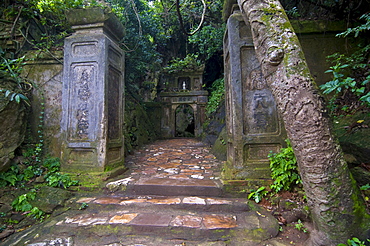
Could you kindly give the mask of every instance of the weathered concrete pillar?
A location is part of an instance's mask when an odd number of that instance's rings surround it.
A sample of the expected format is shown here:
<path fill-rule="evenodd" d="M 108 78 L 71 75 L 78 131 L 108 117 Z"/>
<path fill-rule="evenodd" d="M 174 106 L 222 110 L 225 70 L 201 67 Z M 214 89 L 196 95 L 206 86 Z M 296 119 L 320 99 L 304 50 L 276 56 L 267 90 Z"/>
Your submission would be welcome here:
<path fill-rule="evenodd" d="M 237 5 L 234 5 L 234 9 L 227 22 L 227 31 L 224 41 L 226 100 L 227 115 L 226 122 L 228 137 L 227 163 L 224 170 L 223 177 L 227 180 L 246 180 L 253 184 L 260 184 L 267 180 L 271 179 L 268 156 L 270 151 L 277 152 L 284 144 L 286 137 L 285 131 L 277 111 L 274 99 L 270 90 L 269 90 L 260 70 L 260 64 L 255 54 L 250 27 L 246 25 Z"/>
<path fill-rule="evenodd" d="M 124 37 L 124 28 L 117 18 L 111 13 L 105 13 L 103 9 L 95 8 L 93 9 L 79 9 L 68 12 L 67 17 L 75 32 L 65 40 L 64 69 L 62 104 L 63 111 L 62 122 L 63 145 L 61 158 L 63 171 L 103 171 L 123 164 L 124 158 L 123 120 L 124 106 L 124 54 L 117 43 Z"/>

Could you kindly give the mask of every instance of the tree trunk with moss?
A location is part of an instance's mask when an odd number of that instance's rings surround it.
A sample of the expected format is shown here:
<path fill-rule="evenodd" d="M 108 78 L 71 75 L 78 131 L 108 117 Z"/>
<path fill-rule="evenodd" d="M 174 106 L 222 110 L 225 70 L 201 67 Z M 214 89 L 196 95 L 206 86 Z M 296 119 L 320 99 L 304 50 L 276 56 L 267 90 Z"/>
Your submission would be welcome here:
<path fill-rule="evenodd" d="M 255 47 L 258 58 L 261 63 L 264 76 L 275 98 L 279 110 L 283 119 L 297 159 L 301 176 L 314 223 L 314 230 L 311 234 L 308 245 L 337 245 L 354 236 L 364 238 L 370 227 L 370 217 L 366 211 L 366 207 L 358 188 L 350 173 L 339 145 L 330 129 L 331 125 L 322 98 L 319 94 L 316 86 L 310 73 L 297 37 L 279 1 L 273 0 L 237 0 L 243 14 L 245 21 L 250 23 Z"/>

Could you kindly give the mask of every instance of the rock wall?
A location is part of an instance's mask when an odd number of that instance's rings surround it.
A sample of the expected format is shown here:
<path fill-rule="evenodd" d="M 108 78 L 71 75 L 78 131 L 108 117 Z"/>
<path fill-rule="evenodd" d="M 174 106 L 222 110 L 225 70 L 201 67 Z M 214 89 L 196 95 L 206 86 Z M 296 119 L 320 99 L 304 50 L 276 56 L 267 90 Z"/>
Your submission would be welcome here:
<path fill-rule="evenodd" d="M 162 108 L 160 103 L 142 103 L 129 93 L 127 93 L 126 96 L 124 132 L 125 136 L 125 155 L 131 154 L 134 149 L 148 143 L 160 138 L 161 129 L 160 125 L 161 121 L 161 116 Z"/>
<path fill-rule="evenodd" d="M 51 56 L 44 53 L 34 52 L 30 52 L 26 55 L 29 60 L 23 69 L 23 74 L 33 85 L 31 101 L 31 111 L 28 119 L 30 132 L 29 131 L 28 144 L 33 144 L 37 143 L 41 140 L 43 140 L 44 146 L 43 145 L 44 152 L 52 156 L 60 157 L 61 144 L 60 135 L 60 125 L 62 114 L 62 110 L 61 106 L 62 102 L 62 89 L 63 65 L 62 61 L 63 57 L 63 53 L 61 52 L 56 53 Z"/>
<path fill-rule="evenodd" d="M 5 98 L 3 92 L 0 95 L 0 117 L 1 121 L 0 132 L 0 172 L 6 171 L 9 167 L 14 156 L 14 152 L 20 145 L 23 141 L 25 133 L 26 127 L 25 120 L 28 110 L 22 102 L 18 104 L 14 101 L 10 102 L 9 98 Z M 3 76 L 3 73 L 0 73 L 0 83 L 2 89 L 8 89 L 14 91 L 18 85 L 15 82 Z"/>

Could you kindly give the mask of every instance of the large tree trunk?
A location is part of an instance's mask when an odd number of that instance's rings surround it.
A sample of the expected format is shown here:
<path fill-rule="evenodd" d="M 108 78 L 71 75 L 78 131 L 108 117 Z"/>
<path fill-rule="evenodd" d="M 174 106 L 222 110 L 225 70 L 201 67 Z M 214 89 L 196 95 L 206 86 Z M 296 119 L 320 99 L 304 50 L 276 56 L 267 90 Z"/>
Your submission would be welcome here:
<path fill-rule="evenodd" d="M 279 1 L 273 0 L 237 0 L 243 13 L 245 21 L 250 23 L 255 47 L 258 58 L 262 65 L 262 71 L 271 89 L 285 124 L 288 135 L 292 143 L 297 158 L 301 176 L 314 223 L 314 230 L 311 234 L 309 245 L 336 245 L 354 236 L 363 237 L 370 227 L 370 216 L 367 214 L 365 204 L 344 160 L 340 146 L 331 132 L 329 119 L 322 98 L 319 94 L 306 63 L 297 37 Z"/>

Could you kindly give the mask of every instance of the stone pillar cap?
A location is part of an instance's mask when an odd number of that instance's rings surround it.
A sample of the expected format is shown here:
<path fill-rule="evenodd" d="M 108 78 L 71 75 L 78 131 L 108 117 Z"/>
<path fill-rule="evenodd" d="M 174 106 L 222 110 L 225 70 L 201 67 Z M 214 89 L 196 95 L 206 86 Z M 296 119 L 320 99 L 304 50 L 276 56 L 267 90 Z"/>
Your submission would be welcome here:
<path fill-rule="evenodd" d="M 66 16 L 68 23 L 72 24 L 72 29 L 77 31 L 78 30 L 98 28 L 102 28 L 108 35 L 114 38 L 118 41 L 124 37 L 125 33 L 124 27 L 117 17 L 114 13 L 108 11 L 108 9 L 96 8 L 88 8 L 84 9 L 71 9 L 66 11 Z"/>

